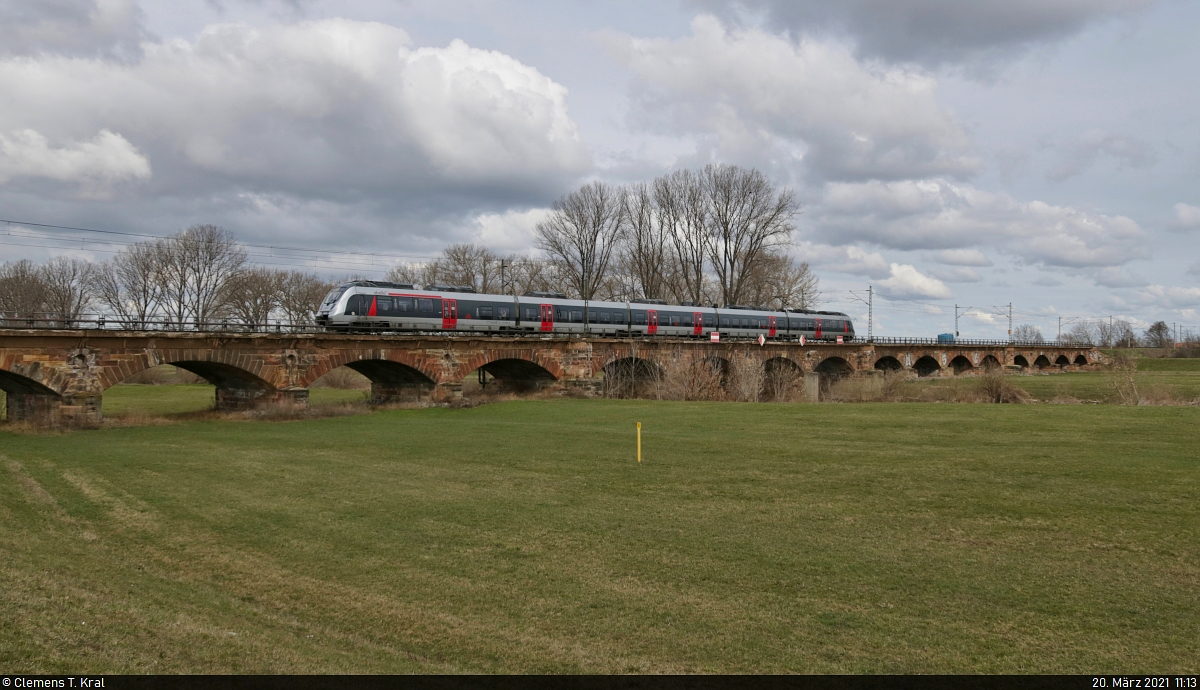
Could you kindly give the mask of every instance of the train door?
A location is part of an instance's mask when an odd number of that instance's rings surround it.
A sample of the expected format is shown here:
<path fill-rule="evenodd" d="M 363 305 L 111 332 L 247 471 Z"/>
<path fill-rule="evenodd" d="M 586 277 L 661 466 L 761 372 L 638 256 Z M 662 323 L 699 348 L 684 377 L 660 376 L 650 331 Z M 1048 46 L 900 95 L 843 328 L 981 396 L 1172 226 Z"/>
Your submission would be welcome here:
<path fill-rule="evenodd" d="M 815 332 L 814 339 L 822 339 L 822 319 L 815 319 Z"/>
<path fill-rule="evenodd" d="M 693 315 L 693 335 L 699 336 L 703 334 L 703 313 L 699 312 L 695 312 Z"/>
<path fill-rule="evenodd" d="M 769 328 L 768 336 L 775 339 L 777 332 L 777 322 L 775 316 L 768 316 L 768 330 Z"/>
<path fill-rule="evenodd" d="M 442 299 L 443 313 L 442 328 L 445 330 L 455 330 L 457 325 L 457 304 L 455 299 Z"/>
<path fill-rule="evenodd" d="M 647 335 L 656 335 L 658 326 L 657 310 L 647 310 Z"/>
<path fill-rule="evenodd" d="M 541 323 L 541 332 L 552 332 L 554 324 L 554 314 L 553 305 L 545 304 L 540 305 Z"/>

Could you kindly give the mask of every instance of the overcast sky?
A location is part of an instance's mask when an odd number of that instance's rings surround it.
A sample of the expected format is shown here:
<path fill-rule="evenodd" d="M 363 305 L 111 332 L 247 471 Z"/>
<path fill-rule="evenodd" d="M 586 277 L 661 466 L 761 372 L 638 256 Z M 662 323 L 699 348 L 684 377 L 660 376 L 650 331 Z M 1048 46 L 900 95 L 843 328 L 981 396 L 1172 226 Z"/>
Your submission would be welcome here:
<path fill-rule="evenodd" d="M 926 335 L 953 330 L 955 304 L 973 308 L 958 324 L 962 337 L 1001 337 L 1011 301 L 1016 324 L 1032 323 L 1054 338 L 1059 319 L 1124 317 L 1142 326 L 1158 318 L 1200 331 L 1200 94 L 1194 73 L 1200 62 L 1200 2 L 1142 0 L 841 0 L 683 0 L 659 3 L 348 0 L 0 0 L 0 218 L 162 236 L 200 222 L 222 224 L 250 244 L 360 251 L 322 270 L 378 275 L 402 257 L 429 257 L 451 242 L 477 241 L 502 251 L 529 251 L 533 226 L 553 200 L 591 178 L 623 184 L 714 161 L 758 168 L 797 193 L 803 206 L 792 253 L 815 266 L 828 305 L 865 320 L 867 286 L 875 287 L 875 334 Z M 0 259 L 42 259 L 57 253 L 101 259 L 129 236 L 81 233 L 0 223 Z M 284 266 L 306 263 L 281 250 L 253 249 L 255 260 Z"/>

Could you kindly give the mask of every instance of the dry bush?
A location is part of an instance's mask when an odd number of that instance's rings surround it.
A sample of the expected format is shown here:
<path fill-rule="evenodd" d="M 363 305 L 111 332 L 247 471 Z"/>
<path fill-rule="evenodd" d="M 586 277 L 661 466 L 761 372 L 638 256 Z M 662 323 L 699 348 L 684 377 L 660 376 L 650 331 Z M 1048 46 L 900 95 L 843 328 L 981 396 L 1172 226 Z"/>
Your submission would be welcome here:
<path fill-rule="evenodd" d="M 1032 401 L 1032 397 L 1022 388 L 1015 383 L 999 368 L 989 368 L 975 378 L 975 386 L 983 402 L 996 403 L 1027 403 Z"/>
<path fill-rule="evenodd" d="M 827 389 L 823 386 L 823 400 L 838 402 L 895 402 L 903 399 L 902 387 L 906 380 L 904 373 L 888 371 L 881 375 L 857 376 L 840 377 L 829 382 Z"/>
<path fill-rule="evenodd" d="M 771 368 L 764 371 L 763 400 L 774 402 L 793 402 L 804 398 L 804 373 L 798 368 L 783 364 Z"/>
<path fill-rule="evenodd" d="M 708 401 L 725 399 L 725 391 L 722 385 L 722 371 L 714 360 L 697 358 L 680 352 L 667 358 L 667 362 L 653 382 L 654 397 L 661 400 L 671 400 Z"/>
<path fill-rule="evenodd" d="M 347 366 L 341 366 L 328 372 L 314 381 L 310 386 L 316 388 L 326 388 L 348 390 L 368 390 L 372 387 L 370 379 Z"/>
<path fill-rule="evenodd" d="M 1137 383 L 1137 364 L 1135 359 L 1127 353 L 1119 352 L 1113 354 L 1106 372 L 1106 383 L 1112 391 L 1115 401 L 1121 404 L 1139 404 L 1140 398 Z"/>
<path fill-rule="evenodd" d="M 1170 387 L 1164 384 L 1154 384 L 1142 387 L 1139 392 L 1138 405 L 1153 405 L 1157 406 L 1166 405 L 1175 405 L 1179 403 Z"/>
<path fill-rule="evenodd" d="M 762 363 L 754 358 L 742 356 L 737 356 L 730 360 L 725 384 L 729 399 L 740 402 L 760 402 L 764 385 L 764 372 Z"/>
<path fill-rule="evenodd" d="M 920 390 L 919 400 L 925 402 L 971 403 L 984 401 L 983 395 L 976 381 L 968 381 L 960 379 L 944 379 L 932 384 L 924 385 Z"/>

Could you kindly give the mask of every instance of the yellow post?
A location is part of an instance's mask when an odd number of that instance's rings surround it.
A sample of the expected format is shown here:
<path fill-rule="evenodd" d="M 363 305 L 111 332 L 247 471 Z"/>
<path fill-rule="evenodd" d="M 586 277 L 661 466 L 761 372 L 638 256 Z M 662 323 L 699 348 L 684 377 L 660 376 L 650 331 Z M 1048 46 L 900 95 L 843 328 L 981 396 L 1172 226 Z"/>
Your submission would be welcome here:
<path fill-rule="evenodd" d="M 637 421 L 637 460 L 640 465 L 641 462 L 641 423 Z"/>

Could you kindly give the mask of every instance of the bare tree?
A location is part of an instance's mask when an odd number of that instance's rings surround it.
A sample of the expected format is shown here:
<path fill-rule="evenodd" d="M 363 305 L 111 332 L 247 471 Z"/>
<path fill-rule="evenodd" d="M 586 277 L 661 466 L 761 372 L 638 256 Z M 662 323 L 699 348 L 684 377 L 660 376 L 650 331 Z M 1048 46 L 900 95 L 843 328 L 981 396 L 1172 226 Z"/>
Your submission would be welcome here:
<path fill-rule="evenodd" d="M 641 296 L 649 298 L 660 299 L 666 298 L 672 270 L 670 243 L 671 239 L 658 211 L 650 187 L 643 182 L 630 187 L 624 196 L 625 204 L 624 216 L 626 226 L 618 257 L 620 278 L 609 291 L 615 296 L 619 294 L 625 297 Z"/>
<path fill-rule="evenodd" d="M 442 256 L 436 261 L 437 267 L 436 282 L 462 286 L 470 286 L 478 292 L 491 293 L 500 289 L 500 256 L 485 247 L 470 243 L 451 245 L 444 250 Z"/>
<path fill-rule="evenodd" d="M 611 262 L 624 230 L 623 215 L 624 211 L 623 190 L 603 182 L 595 181 L 555 202 L 550 217 L 536 225 L 537 246 L 548 254 L 574 295 L 582 299 L 592 299 L 607 277 Z"/>
<path fill-rule="evenodd" d="M 42 273 L 36 265 L 26 259 L 15 262 L 7 262 L 0 266 L 0 320 L 20 325 L 19 321 L 38 317 L 46 310 L 45 301 L 47 290 Z"/>
<path fill-rule="evenodd" d="M 269 325 L 270 316 L 280 304 L 283 284 L 287 274 L 282 271 L 265 267 L 255 267 L 242 270 L 231 276 L 223 283 L 224 290 L 221 300 L 232 316 L 252 330 L 259 330 Z"/>
<path fill-rule="evenodd" d="M 70 327 L 73 321 L 77 321 L 90 303 L 91 295 L 89 287 L 90 275 L 92 268 L 89 262 L 73 258 L 55 257 L 40 268 L 45 290 L 45 305 L 48 315 L 61 326 Z"/>
<path fill-rule="evenodd" d="M 798 263 L 786 254 L 768 252 L 759 259 L 747 278 L 742 297 L 752 304 L 766 306 L 774 309 L 795 308 L 807 309 L 814 307 L 819 296 L 819 280 L 807 262 Z"/>
<path fill-rule="evenodd" d="M 158 261 L 160 253 L 155 243 L 140 243 L 126 248 L 107 261 L 94 267 L 91 277 L 91 289 L 101 304 L 127 328 L 144 329 L 156 315 L 161 305 L 163 294 L 162 268 Z"/>
<path fill-rule="evenodd" d="M 709 252 L 710 237 L 707 230 L 707 206 L 700 180 L 692 171 L 684 169 L 656 179 L 653 183 L 653 196 L 660 226 L 670 241 L 675 271 L 669 287 L 678 301 L 690 301 L 694 304 L 705 302 L 705 275 Z"/>
<path fill-rule="evenodd" d="M 570 288 L 565 283 L 555 266 L 548 262 L 534 258 L 517 256 L 512 259 L 508 271 L 507 280 L 513 293 L 518 295 L 533 291 L 567 292 Z"/>
<path fill-rule="evenodd" d="M 164 297 L 164 307 L 170 319 L 180 328 L 193 321 L 198 328 L 220 317 L 226 306 L 224 300 L 228 293 L 225 287 L 226 282 L 240 271 L 248 257 L 231 233 L 215 225 L 195 225 L 158 245 Z"/>
<path fill-rule="evenodd" d="M 423 284 L 434 281 L 425 279 L 427 274 L 427 264 L 406 262 L 393 267 L 387 271 L 385 279 L 390 282 L 414 284 Z"/>
<path fill-rule="evenodd" d="M 1171 328 L 1163 321 L 1157 321 L 1150 326 L 1145 332 L 1143 340 L 1147 347 L 1158 348 L 1168 348 L 1173 346 L 1173 337 Z"/>
<path fill-rule="evenodd" d="M 1078 345 L 1095 345 L 1097 338 L 1095 329 L 1093 325 L 1086 321 L 1082 321 L 1074 324 L 1070 330 L 1061 338 L 1064 343 Z"/>
<path fill-rule="evenodd" d="M 291 271 L 284 275 L 280 286 L 279 307 L 287 323 L 295 325 L 313 325 L 314 313 L 319 309 L 323 297 L 334 287 L 335 283 L 323 280 L 314 274 L 297 271 Z"/>
<path fill-rule="evenodd" d="M 720 285 L 722 299 L 727 304 L 737 303 L 743 298 L 743 291 L 756 263 L 765 253 L 790 241 L 794 229 L 791 222 L 798 209 L 794 194 L 790 189 L 778 191 L 760 171 L 733 166 L 710 164 L 699 174 L 708 205 L 709 253 L 712 266 Z"/>
<path fill-rule="evenodd" d="M 1030 324 L 1021 324 L 1014 328 L 1011 337 L 1013 341 L 1020 342 L 1040 342 L 1044 340 L 1043 335 L 1038 327 Z"/>

